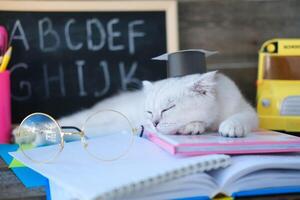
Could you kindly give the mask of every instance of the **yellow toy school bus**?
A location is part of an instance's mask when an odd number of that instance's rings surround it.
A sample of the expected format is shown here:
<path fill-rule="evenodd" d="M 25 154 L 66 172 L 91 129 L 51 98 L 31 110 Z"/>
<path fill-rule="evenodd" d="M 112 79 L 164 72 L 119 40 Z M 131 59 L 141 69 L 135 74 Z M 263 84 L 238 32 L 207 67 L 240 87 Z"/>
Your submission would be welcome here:
<path fill-rule="evenodd" d="M 264 43 L 259 52 L 258 74 L 257 87 L 257 110 L 261 128 L 276 130 L 281 130 L 291 132 L 300 132 L 300 39 L 273 39 Z"/>

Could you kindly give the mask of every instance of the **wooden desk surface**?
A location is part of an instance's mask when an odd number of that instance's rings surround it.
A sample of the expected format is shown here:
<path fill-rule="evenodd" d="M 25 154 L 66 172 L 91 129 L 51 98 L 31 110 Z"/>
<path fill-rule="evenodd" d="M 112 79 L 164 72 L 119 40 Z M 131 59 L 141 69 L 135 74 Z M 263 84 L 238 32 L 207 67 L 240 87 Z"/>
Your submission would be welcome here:
<path fill-rule="evenodd" d="M 0 157 L 0 200 L 21 200 L 19 199 L 26 200 L 37 200 L 46 199 L 46 195 L 45 190 L 43 187 L 30 189 L 26 188 L 19 180 L 15 175 L 8 167 Z"/>

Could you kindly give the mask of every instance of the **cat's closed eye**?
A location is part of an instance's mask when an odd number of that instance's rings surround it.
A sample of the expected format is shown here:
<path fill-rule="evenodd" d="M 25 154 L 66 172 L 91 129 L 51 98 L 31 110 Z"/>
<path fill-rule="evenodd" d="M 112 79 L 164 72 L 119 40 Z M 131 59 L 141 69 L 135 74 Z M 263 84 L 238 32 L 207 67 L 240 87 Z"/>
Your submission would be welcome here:
<path fill-rule="evenodd" d="M 150 111 L 145 111 L 149 114 L 152 115 L 154 114 Z"/>
<path fill-rule="evenodd" d="M 162 116 L 163 114 L 163 113 L 175 107 L 176 105 L 175 104 L 167 108 L 162 110 L 161 113 Z"/>

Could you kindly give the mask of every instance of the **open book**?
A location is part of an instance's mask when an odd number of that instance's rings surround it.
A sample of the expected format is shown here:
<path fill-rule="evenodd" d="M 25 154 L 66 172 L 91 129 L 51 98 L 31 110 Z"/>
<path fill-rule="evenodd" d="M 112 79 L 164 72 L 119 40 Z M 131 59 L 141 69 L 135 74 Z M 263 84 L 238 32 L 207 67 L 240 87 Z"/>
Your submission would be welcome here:
<path fill-rule="evenodd" d="M 255 193 L 258 191 L 266 191 L 272 194 L 277 192 L 284 193 L 291 191 L 295 191 L 300 192 L 300 154 L 253 155 L 235 156 L 230 158 L 225 155 L 216 155 L 182 158 L 174 156 L 166 152 L 147 140 L 140 138 L 136 138 L 133 147 L 127 156 L 114 162 L 99 162 L 88 156 L 79 142 L 66 143 L 64 150 L 55 162 L 48 164 L 42 164 L 34 163 L 29 160 L 20 152 L 11 153 L 14 157 L 22 162 L 29 167 L 40 173 L 49 179 L 52 195 L 59 198 L 59 195 L 63 195 L 64 199 L 98 199 L 110 197 L 116 199 L 172 199 L 190 197 L 212 197 L 220 193 L 228 195 L 234 195 L 245 192 Z M 42 155 L 51 152 L 55 146 L 32 149 L 38 155 Z M 232 164 L 228 167 L 223 169 L 221 168 L 229 165 L 231 159 Z M 101 143 L 101 139 L 99 139 L 99 146 Z M 209 172 L 204 172 L 208 170 L 213 170 Z M 116 142 L 122 142 L 122 139 Z"/>
<path fill-rule="evenodd" d="M 49 179 L 50 185 L 51 195 L 61 199 L 56 195 L 63 195 L 64 199 L 91 199 L 115 199 L 128 197 L 130 199 L 131 195 L 139 194 L 142 190 L 150 192 L 148 189 L 167 182 L 171 182 L 184 177 L 192 177 L 188 180 L 198 181 L 197 179 L 193 180 L 194 174 L 202 175 L 202 172 L 225 167 L 230 164 L 230 157 L 225 155 L 214 155 L 195 157 L 175 157 L 157 147 L 155 144 L 143 138 L 135 138 L 134 144 L 127 155 L 113 162 L 103 162 L 93 159 L 83 148 L 80 142 L 74 142 L 66 143 L 63 150 L 56 160 L 51 163 L 46 164 L 36 163 L 31 161 L 20 152 L 14 152 L 10 154 L 21 162 Z M 45 155 L 51 155 L 58 147 L 55 145 L 28 150 L 37 160 Z M 93 143 L 97 143 L 108 151 L 123 143 L 122 137 L 114 137 L 110 138 L 114 140 L 115 146 L 111 146 L 104 142 L 103 138 L 93 138 Z M 186 187 L 182 185 L 184 190 Z"/>
<path fill-rule="evenodd" d="M 130 196 L 130 199 L 140 199 L 140 198 L 148 200 L 155 199 L 172 199 L 190 197 L 205 198 L 209 197 L 211 198 L 221 193 L 230 196 L 243 196 L 263 194 L 290 193 L 288 192 L 300 192 L 300 154 L 286 154 L 284 155 L 258 155 L 236 156 L 231 157 L 232 163 L 229 167 L 222 169 L 216 170 L 206 173 L 200 173 L 185 177 L 162 184 L 154 186 L 153 187 Z"/>
<path fill-rule="evenodd" d="M 119 199 L 128 199 L 132 200 L 137 199 L 149 200 L 172 199 L 190 198 L 201 199 L 206 199 L 211 198 L 221 193 L 228 196 L 241 197 L 257 195 L 279 194 L 300 192 L 300 154 L 288 154 L 284 155 L 263 155 L 235 156 L 231 158 L 232 162 L 232 165 L 226 168 L 212 171 L 207 173 L 201 172 L 171 180 L 163 183 L 158 183 L 131 193 L 121 195 Z M 76 193 L 70 193 L 67 189 L 52 181 L 50 181 L 51 196 L 55 199 L 76 199 Z"/>

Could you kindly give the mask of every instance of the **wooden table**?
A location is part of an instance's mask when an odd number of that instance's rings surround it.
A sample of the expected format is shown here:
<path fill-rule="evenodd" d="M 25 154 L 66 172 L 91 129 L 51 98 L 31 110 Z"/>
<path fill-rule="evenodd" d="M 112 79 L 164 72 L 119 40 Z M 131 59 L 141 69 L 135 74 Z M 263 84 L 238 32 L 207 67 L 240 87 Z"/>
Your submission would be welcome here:
<path fill-rule="evenodd" d="M 19 199 L 26 200 L 37 200 L 46 199 L 46 196 L 45 189 L 42 187 L 30 189 L 26 188 L 15 175 L 8 167 L 0 157 L 0 200 L 21 200 Z"/>

